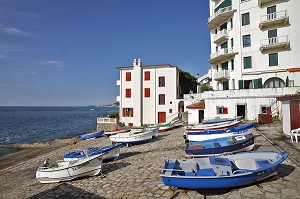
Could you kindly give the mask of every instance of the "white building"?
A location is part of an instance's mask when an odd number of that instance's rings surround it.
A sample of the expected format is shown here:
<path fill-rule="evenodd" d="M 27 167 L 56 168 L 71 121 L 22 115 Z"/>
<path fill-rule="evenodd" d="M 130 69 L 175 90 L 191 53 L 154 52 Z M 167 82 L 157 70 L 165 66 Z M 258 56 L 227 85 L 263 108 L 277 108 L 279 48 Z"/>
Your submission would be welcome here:
<path fill-rule="evenodd" d="M 189 105 L 200 100 L 205 100 L 204 118 L 217 116 L 224 117 L 239 115 L 243 115 L 246 119 L 251 120 L 257 119 L 257 115 L 265 111 L 267 107 L 271 107 L 272 112 L 277 111 L 280 107 L 280 103 L 276 103 L 276 97 L 282 95 L 289 94 L 293 94 L 300 91 L 300 77 L 299 73 L 300 61 L 299 57 L 300 53 L 300 38 L 298 34 L 300 30 L 300 24 L 298 20 L 300 19 L 300 0 L 209 0 L 210 4 L 210 16 L 208 20 L 208 25 L 211 35 L 211 55 L 209 61 L 211 63 L 212 75 L 212 85 L 215 91 L 206 92 L 197 96 L 189 95 L 185 95 L 185 106 Z M 201 117 L 194 112 L 189 114 L 189 117 Z M 199 121 L 195 118 L 191 121 Z"/>
<path fill-rule="evenodd" d="M 116 97 L 120 104 L 120 122 L 124 123 L 129 126 L 141 126 L 147 124 L 153 124 L 169 122 L 178 115 L 179 91 L 179 71 L 177 67 L 166 64 L 160 65 L 154 65 L 142 66 L 142 63 L 140 59 L 134 59 L 133 66 L 123 67 L 116 68 L 120 71 L 120 79 L 116 81 L 120 89 L 120 95 Z"/>

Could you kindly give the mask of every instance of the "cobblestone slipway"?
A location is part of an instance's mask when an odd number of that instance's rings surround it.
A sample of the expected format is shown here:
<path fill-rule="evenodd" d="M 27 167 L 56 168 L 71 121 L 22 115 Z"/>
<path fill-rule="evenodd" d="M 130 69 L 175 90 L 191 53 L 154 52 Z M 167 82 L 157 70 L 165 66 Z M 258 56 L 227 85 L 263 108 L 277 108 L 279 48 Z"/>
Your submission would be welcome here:
<path fill-rule="evenodd" d="M 282 136 L 282 128 L 280 122 L 275 122 L 271 124 L 257 125 L 257 131 L 253 132 L 256 136 L 255 142 L 256 144 L 256 150 L 278 150 L 283 149 L 289 153 L 289 158 L 280 166 L 278 176 L 273 177 L 262 182 L 247 186 L 225 190 L 221 189 L 207 190 L 192 190 L 178 189 L 173 191 L 163 184 L 159 174 L 159 168 L 163 165 L 164 156 L 176 158 L 185 158 L 184 145 L 184 141 L 182 135 L 184 127 L 167 132 L 160 133 L 158 138 L 149 143 L 135 146 L 121 148 L 121 154 L 119 159 L 115 162 L 104 164 L 103 169 L 103 176 L 96 176 L 87 178 L 83 178 L 63 183 L 43 184 L 38 183 L 35 179 L 35 174 L 36 170 L 46 158 L 57 160 L 62 158 L 63 154 L 74 149 L 80 149 L 92 146 L 101 146 L 110 144 L 109 138 L 103 138 L 92 140 L 82 141 L 72 146 L 66 146 L 8 168 L 0 171 L 0 198 L 7 199 L 36 198 L 61 198 L 65 199 L 72 198 L 171 198 L 226 198 L 230 199 L 247 198 L 300 198 L 300 170 L 299 166 L 300 152 L 300 143 L 292 143 L 290 139 Z"/>

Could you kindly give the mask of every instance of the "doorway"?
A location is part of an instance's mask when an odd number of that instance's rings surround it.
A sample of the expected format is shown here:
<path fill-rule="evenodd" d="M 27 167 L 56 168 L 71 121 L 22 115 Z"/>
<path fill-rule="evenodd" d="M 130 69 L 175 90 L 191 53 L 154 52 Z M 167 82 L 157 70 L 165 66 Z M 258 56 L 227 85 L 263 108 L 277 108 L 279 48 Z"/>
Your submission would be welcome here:
<path fill-rule="evenodd" d="M 290 101 L 290 121 L 291 129 L 296 129 L 300 127 L 300 114 L 299 105 L 299 101 L 295 100 L 294 101 Z"/>
<path fill-rule="evenodd" d="M 243 105 L 237 105 L 237 116 L 243 116 L 241 117 L 245 118 L 246 112 L 246 104 L 241 104 Z"/>
<path fill-rule="evenodd" d="M 204 118 L 204 110 L 199 110 L 199 123 L 203 123 L 202 122 Z"/>
<path fill-rule="evenodd" d="M 166 121 L 166 112 L 158 112 L 158 123 L 165 123 Z"/>

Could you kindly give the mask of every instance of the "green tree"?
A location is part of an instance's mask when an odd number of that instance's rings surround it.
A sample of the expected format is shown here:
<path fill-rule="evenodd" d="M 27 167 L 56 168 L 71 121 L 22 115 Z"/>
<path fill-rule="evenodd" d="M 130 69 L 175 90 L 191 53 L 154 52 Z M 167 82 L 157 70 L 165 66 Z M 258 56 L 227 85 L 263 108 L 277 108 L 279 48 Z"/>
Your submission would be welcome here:
<path fill-rule="evenodd" d="M 187 94 L 191 91 L 193 91 L 195 94 L 197 91 L 197 78 L 193 76 L 188 72 L 183 71 L 179 69 L 179 79 L 180 97 L 183 97 L 183 94 Z"/>
<path fill-rule="evenodd" d="M 207 84 L 203 84 L 200 88 L 200 92 L 202 93 L 206 91 L 213 91 L 213 88 L 208 84 L 210 83 L 205 83 Z"/>

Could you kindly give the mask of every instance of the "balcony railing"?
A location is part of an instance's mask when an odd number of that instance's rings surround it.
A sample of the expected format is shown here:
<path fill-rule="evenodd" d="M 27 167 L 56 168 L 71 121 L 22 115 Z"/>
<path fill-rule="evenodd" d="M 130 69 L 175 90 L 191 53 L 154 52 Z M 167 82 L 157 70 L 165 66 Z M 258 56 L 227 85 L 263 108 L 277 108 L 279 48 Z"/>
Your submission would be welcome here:
<path fill-rule="evenodd" d="M 260 21 L 259 27 L 262 29 L 265 27 L 274 25 L 278 25 L 282 24 L 283 25 L 287 24 L 289 20 L 289 16 L 288 15 L 287 10 L 283 10 L 285 11 L 281 11 L 261 16 Z"/>
<path fill-rule="evenodd" d="M 227 6 L 229 7 L 221 8 L 211 16 L 208 19 L 208 28 L 211 29 L 215 28 L 223 23 L 227 20 L 228 20 L 231 15 L 237 10 L 232 8 L 234 7 L 230 6 Z"/>
<path fill-rule="evenodd" d="M 215 43 L 217 44 L 225 41 L 228 40 L 229 36 L 229 31 L 225 29 L 223 29 L 223 30 L 217 33 L 214 37 L 214 43 Z"/>
<path fill-rule="evenodd" d="M 98 124 L 103 123 L 117 123 L 118 121 L 118 119 L 116 118 L 105 118 L 99 117 L 98 116 L 97 121 Z"/>
<path fill-rule="evenodd" d="M 260 50 L 262 51 L 270 49 L 281 48 L 288 48 L 290 44 L 288 37 L 288 35 L 285 36 L 277 37 L 268 38 L 268 39 L 261 40 L 261 45 Z"/>
<path fill-rule="evenodd" d="M 223 70 L 221 71 L 215 72 L 214 75 L 214 79 L 217 81 L 222 81 L 230 79 L 230 71 L 228 70 Z"/>
<path fill-rule="evenodd" d="M 214 64 L 222 61 L 227 60 L 231 57 L 236 56 L 234 55 L 239 53 L 235 52 L 234 52 L 233 48 L 225 48 L 215 53 L 211 54 L 211 59 L 208 61 L 212 64 Z"/>

